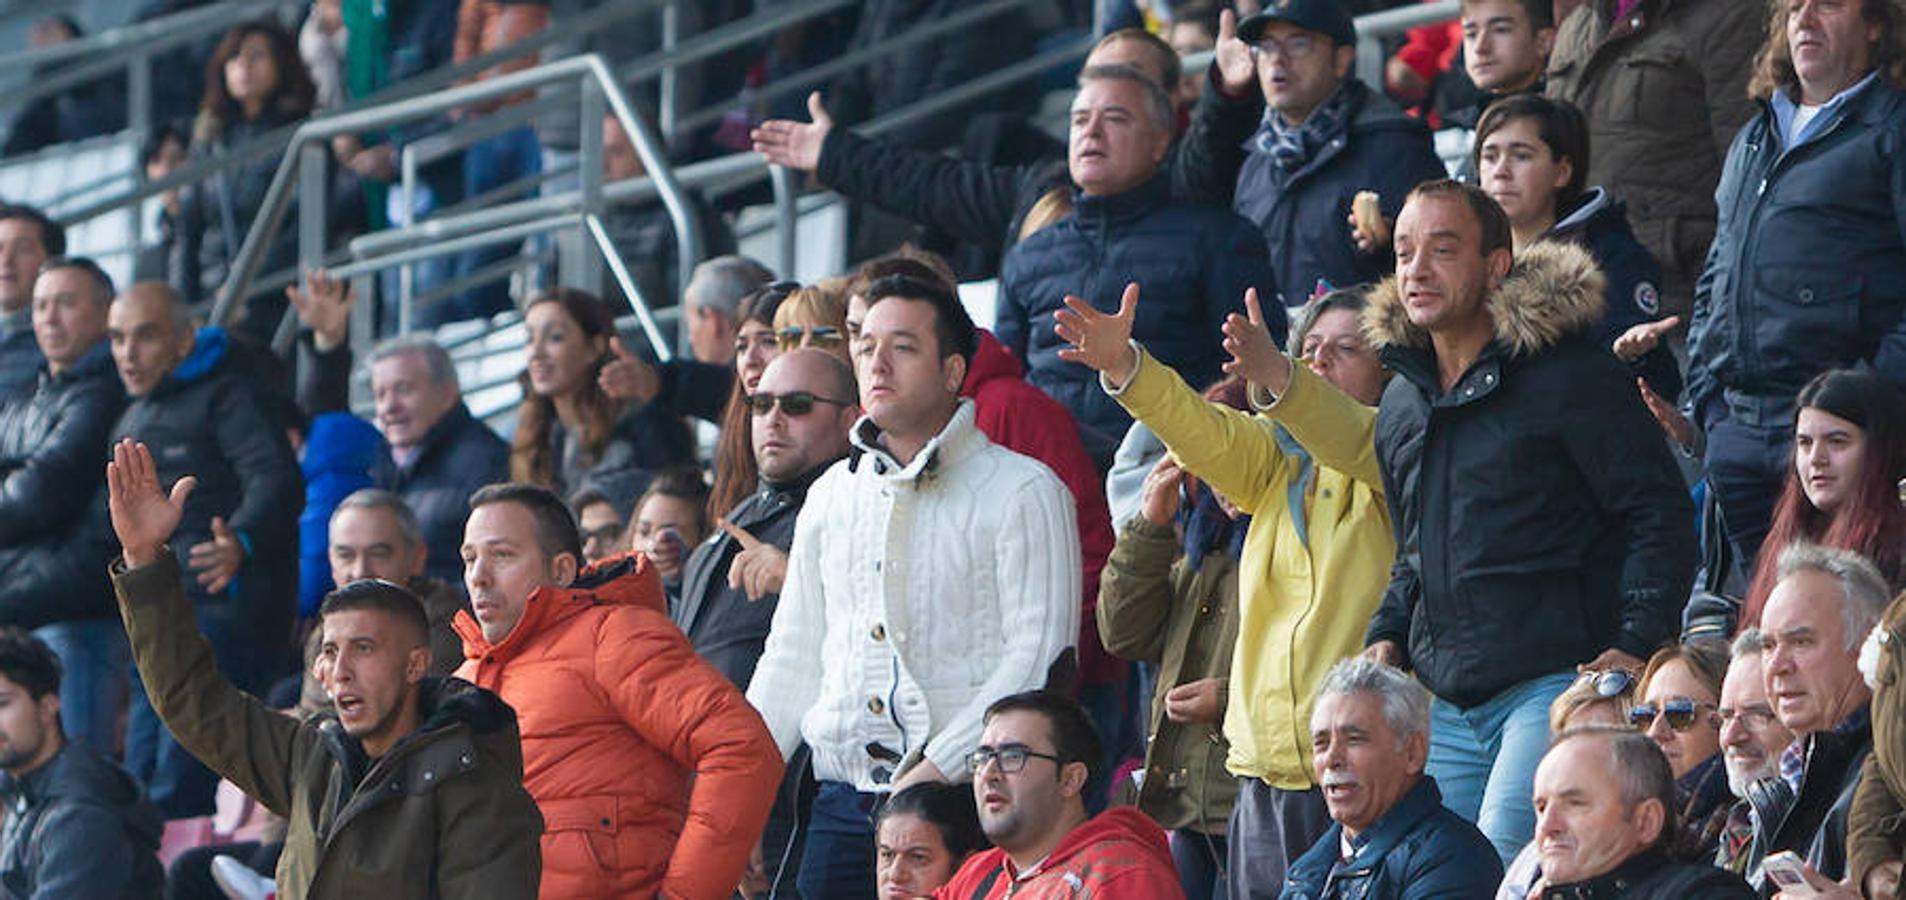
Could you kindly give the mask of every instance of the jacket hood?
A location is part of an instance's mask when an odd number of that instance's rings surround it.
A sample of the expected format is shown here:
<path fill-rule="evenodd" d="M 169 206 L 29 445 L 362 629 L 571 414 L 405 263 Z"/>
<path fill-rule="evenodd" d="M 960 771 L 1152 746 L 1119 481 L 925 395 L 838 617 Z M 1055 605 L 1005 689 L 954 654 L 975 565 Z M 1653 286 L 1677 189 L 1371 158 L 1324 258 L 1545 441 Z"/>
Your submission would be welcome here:
<path fill-rule="evenodd" d="M 1175 870 L 1166 836 L 1161 827 L 1135 807 L 1121 806 L 1112 808 L 1075 828 L 1048 856 L 1038 868 L 1045 870 L 1057 868 L 1071 858 L 1104 841 L 1120 840 L 1153 857 L 1155 862 Z"/>
<path fill-rule="evenodd" d="M 188 383 L 205 377 L 211 373 L 225 357 L 228 346 L 228 339 L 224 329 L 216 326 L 206 326 L 197 330 L 193 347 L 186 358 L 173 370 L 168 380 L 180 383 Z"/>
<path fill-rule="evenodd" d="M 1015 355 L 987 329 L 978 329 L 978 344 L 960 392 L 961 397 L 975 397 L 986 382 L 998 379 L 1016 380 L 1024 378 L 1024 368 Z"/>
<path fill-rule="evenodd" d="M 322 474 L 331 472 L 367 473 L 375 466 L 383 451 L 383 436 L 369 423 L 347 412 L 321 413 L 311 420 L 301 467 L 308 483 Z"/>
<path fill-rule="evenodd" d="M 1604 278 L 1589 252 L 1572 244 L 1542 240 L 1520 252 L 1509 274 L 1484 302 L 1494 322 L 1495 341 L 1512 356 L 1525 356 L 1551 348 L 1564 339 L 1588 329 L 1600 321 L 1605 312 Z M 1396 276 L 1390 276 L 1371 291 L 1362 324 L 1365 336 L 1378 351 L 1388 347 L 1429 348 L 1429 332 L 1409 321 Z"/>
<path fill-rule="evenodd" d="M 1559 220 L 1549 231 L 1548 237 L 1566 237 L 1588 229 L 1598 220 L 1610 215 L 1621 215 L 1625 213 L 1625 204 L 1615 199 L 1603 188 L 1598 186 L 1590 189 L 1584 193 L 1574 208 Z"/>
<path fill-rule="evenodd" d="M 450 677 L 427 676 L 419 684 L 419 707 L 423 715 L 418 731 L 424 732 L 462 722 L 478 735 L 501 732 L 515 724 L 516 718 L 514 710 L 498 696 L 464 680 Z"/>
<path fill-rule="evenodd" d="M 452 626 L 464 641 L 466 658 L 479 658 L 490 651 L 519 646 L 531 636 L 596 606 L 628 605 L 648 608 L 667 616 L 667 601 L 657 569 L 643 554 L 632 551 L 584 568 L 569 587 L 540 587 L 533 592 L 521 619 L 501 641 L 493 643 L 485 639 L 469 608 L 457 611 Z"/>

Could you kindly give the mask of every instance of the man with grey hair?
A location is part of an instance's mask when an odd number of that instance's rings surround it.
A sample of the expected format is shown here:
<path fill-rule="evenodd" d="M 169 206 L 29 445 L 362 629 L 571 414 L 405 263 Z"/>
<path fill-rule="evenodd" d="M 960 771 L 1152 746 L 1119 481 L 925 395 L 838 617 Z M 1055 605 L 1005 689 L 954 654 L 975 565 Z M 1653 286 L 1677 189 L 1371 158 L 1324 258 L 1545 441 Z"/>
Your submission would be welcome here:
<path fill-rule="evenodd" d="M 1434 779 L 1423 773 L 1429 746 L 1431 697 L 1426 689 L 1401 671 L 1372 659 L 1357 657 L 1340 662 L 1323 678 L 1311 716 L 1312 763 L 1334 826 L 1291 867 L 1283 889 L 1286 897 L 1316 898 L 1485 897 L 1493 893 L 1503 874 L 1501 861 L 1492 844 L 1475 826 L 1444 806 Z"/>
<path fill-rule="evenodd" d="M 773 273 L 758 261 L 739 255 L 726 255 L 708 259 L 697 266 L 684 293 L 683 318 L 693 359 L 679 356 L 658 365 L 630 351 L 619 338 L 612 339 L 611 348 L 616 357 L 601 373 L 602 385 L 613 398 L 644 404 L 656 404 L 673 414 L 719 424 L 734 382 L 739 300 L 773 281 Z"/>
<path fill-rule="evenodd" d="M 336 506 L 328 524 L 327 554 L 334 583 L 341 588 L 357 580 L 376 579 L 403 586 L 423 604 L 429 626 L 430 675 L 450 675 L 463 661 L 462 642 L 451 626 L 457 612 L 470 606 L 457 586 L 427 574 L 428 550 L 417 516 L 397 493 L 376 487 L 354 491 Z"/>
<path fill-rule="evenodd" d="M 1732 645 L 1732 658 L 1722 686 L 1718 714 L 1722 722 L 1719 738 L 1730 790 L 1739 800 L 1730 809 L 1717 848 L 1716 865 L 1738 874 L 1745 874 L 1756 820 L 1771 809 L 1791 800 L 1791 792 L 1779 778 L 1779 756 L 1792 743 L 1794 735 L 1782 724 L 1771 706 L 1764 678 L 1761 630 L 1750 627 L 1739 631 Z"/>
<path fill-rule="evenodd" d="M 1864 762 L 1873 744 L 1868 704 L 1872 693 L 1857 667 L 1858 649 L 1891 598 L 1886 583 L 1870 562 L 1852 552 L 1797 542 L 1783 549 L 1777 561 L 1777 580 L 1760 618 L 1765 689 L 1778 719 L 1797 739 L 1779 755 L 1778 773 L 1790 790 L 1791 800 L 1757 812 L 1756 828 L 1747 859 L 1747 879 L 1758 886 L 1765 880 L 1759 864 L 1771 853 L 1790 850 L 1804 857 L 1810 876 L 1834 882 L 1846 876 L 1847 818 Z"/>
<path fill-rule="evenodd" d="M 1650 737 L 1632 729 L 1607 726 L 1586 726 L 1562 732 L 1542 760 L 1535 775 L 1534 803 L 1538 819 L 1533 843 L 1539 850 L 1540 876 L 1527 896 L 1550 898 L 1622 898 L 1629 900 L 1748 900 L 1755 894 L 1738 876 L 1702 862 L 1684 863 L 1674 858 L 1680 835 L 1675 783 L 1668 759 Z"/>
<path fill-rule="evenodd" d="M 730 367 L 736 354 L 734 343 L 739 326 L 738 305 L 743 297 L 774 280 L 774 274 L 763 264 L 742 255 L 724 255 L 705 260 L 696 266 L 685 291 L 682 311 L 690 347 L 697 362 Z"/>

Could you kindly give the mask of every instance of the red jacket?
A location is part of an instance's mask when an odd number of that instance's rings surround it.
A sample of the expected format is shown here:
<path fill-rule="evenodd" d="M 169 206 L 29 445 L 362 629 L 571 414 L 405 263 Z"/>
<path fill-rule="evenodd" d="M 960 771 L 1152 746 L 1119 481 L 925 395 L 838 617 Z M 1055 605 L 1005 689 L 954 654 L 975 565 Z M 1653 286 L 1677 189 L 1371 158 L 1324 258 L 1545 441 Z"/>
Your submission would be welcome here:
<path fill-rule="evenodd" d="M 970 858 L 946 885 L 935 891 L 934 900 L 991 900 L 1010 896 L 1016 900 L 1069 900 L 1086 897 L 1095 900 L 1183 900 L 1183 893 L 1163 829 L 1133 807 L 1115 807 L 1075 828 L 1031 873 L 1016 878 L 1011 862 L 1003 851 L 995 847 Z"/>
<path fill-rule="evenodd" d="M 1097 634 L 1096 610 L 1100 574 L 1115 542 L 1101 476 L 1086 453 L 1070 413 L 1057 400 L 1024 380 L 1022 363 L 987 330 L 980 330 L 978 346 L 960 393 L 976 402 L 976 425 L 993 443 L 1042 462 L 1062 480 L 1074 497 L 1083 566 L 1083 590 L 1079 642 L 1082 681 L 1088 684 L 1112 684 L 1122 678 L 1125 663 L 1105 651 Z"/>
<path fill-rule="evenodd" d="M 499 644 L 489 644 L 468 611 L 459 611 L 453 625 L 464 640 L 466 658 L 455 674 L 499 695 L 518 711 L 523 757 L 523 784 L 540 808 L 546 825 L 542 840 L 542 899 L 664 896 L 724 900 L 732 895 L 761 832 L 784 770 L 780 753 L 760 717 L 730 682 L 698 657 L 667 616 L 660 579 L 646 559 L 631 553 L 585 570 L 570 589 L 543 587 L 532 594 L 522 620 Z"/>

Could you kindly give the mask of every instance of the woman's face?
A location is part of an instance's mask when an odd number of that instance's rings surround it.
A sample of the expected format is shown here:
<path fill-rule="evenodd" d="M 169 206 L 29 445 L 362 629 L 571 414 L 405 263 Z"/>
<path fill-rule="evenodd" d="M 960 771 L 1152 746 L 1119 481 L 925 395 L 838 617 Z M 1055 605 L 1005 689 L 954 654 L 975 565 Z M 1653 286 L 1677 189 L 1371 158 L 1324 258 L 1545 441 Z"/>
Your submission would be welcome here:
<path fill-rule="evenodd" d="M 529 335 L 527 368 L 533 392 L 539 396 L 550 397 L 568 396 L 580 391 L 595 374 L 595 363 L 606 353 L 606 338 L 588 336 L 560 303 L 551 301 L 534 304 L 526 314 L 526 325 Z"/>
<path fill-rule="evenodd" d="M 1839 417 L 1815 408 L 1802 408 L 1798 415 L 1794 447 L 1794 464 L 1804 492 L 1814 507 L 1828 514 L 1835 514 L 1858 484 L 1866 443 L 1864 431 L 1861 427 Z"/>
<path fill-rule="evenodd" d="M 746 394 L 753 394 L 768 364 L 781 353 L 775 333 L 769 325 L 756 321 L 746 321 L 738 328 L 736 339 L 736 366 Z"/>
<path fill-rule="evenodd" d="M 882 820 L 877 835 L 877 892 L 880 900 L 906 900 L 930 896 L 950 879 L 962 861 L 954 859 L 947 849 L 937 827 L 915 815 L 895 813 Z"/>
<path fill-rule="evenodd" d="M 278 89 L 279 76 L 269 40 L 261 34 L 250 34 L 242 40 L 237 52 L 225 63 L 223 73 L 227 93 L 241 105 L 251 102 L 263 103 Z"/>
<path fill-rule="evenodd" d="M 1478 171 L 1481 187 L 1501 205 L 1513 225 L 1554 219 L 1556 193 L 1568 184 L 1572 176 L 1572 164 L 1564 159 L 1558 159 L 1540 136 L 1536 120 L 1523 118 L 1511 120 L 1490 133 L 1480 146 Z"/>
<path fill-rule="evenodd" d="M 1332 309 L 1318 317 L 1306 333 L 1300 351 L 1312 371 L 1365 405 L 1374 406 L 1379 402 L 1385 385 L 1385 378 L 1381 364 L 1362 334 L 1359 313 L 1349 309 Z"/>
<path fill-rule="evenodd" d="M 631 549 L 641 552 L 649 557 L 665 580 L 673 581 L 679 578 L 688 553 L 705 537 L 699 529 L 699 510 L 691 503 L 678 497 L 656 494 L 645 499 L 636 512 L 632 533 Z"/>
<path fill-rule="evenodd" d="M 1635 722 L 1662 750 L 1669 760 L 1673 775 L 1678 778 L 1719 752 L 1719 718 L 1716 709 L 1718 698 L 1714 691 L 1700 680 L 1683 660 L 1674 660 L 1662 665 L 1650 678 L 1637 710 L 1651 709 L 1656 713 L 1649 722 Z M 1693 711 L 1682 720 L 1689 725 L 1682 731 L 1673 727 L 1675 715 L 1691 706 Z"/>

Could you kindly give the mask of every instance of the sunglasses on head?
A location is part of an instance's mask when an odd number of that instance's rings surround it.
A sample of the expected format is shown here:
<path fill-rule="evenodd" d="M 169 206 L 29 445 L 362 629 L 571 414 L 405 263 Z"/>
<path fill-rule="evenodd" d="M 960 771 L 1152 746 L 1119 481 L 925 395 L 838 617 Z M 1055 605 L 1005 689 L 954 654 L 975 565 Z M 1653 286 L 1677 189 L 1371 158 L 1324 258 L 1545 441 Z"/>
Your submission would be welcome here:
<path fill-rule="evenodd" d="M 778 342 L 783 350 L 793 349 L 800 346 L 804 338 L 811 339 L 816 345 L 832 345 L 845 340 L 841 330 L 831 326 L 820 325 L 807 327 L 791 326 L 780 329 L 776 334 Z"/>
<path fill-rule="evenodd" d="M 1582 673 L 1578 678 L 1578 683 L 1587 682 L 1592 684 L 1598 696 L 1605 698 L 1611 698 L 1619 696 L 1630 691 L 1635 683 L 1634 674 L 1620 668 L 1604 671 L 1590 671 Z"/>
<path fill-rule="evenodd" d="M 1671 729 L 1677 732 L 1684 732 L 1695 726 L 1701 707 L 1712 705 L 1684 697 L 1666 699 L 1658 707 L 1653 704 L 1641 704 L 1632 708 L 1629 715 L 1630 721 L 1634 727 L 1645 730 L 1652 725 L 1658 716 L 1664 716 Z"/>
<path fill-rule="evenodd" d="M 778 403 L 783 413 L 791 417 L 800 417 L 811 413 L 818 402 L 845 407 L 851 405 L 847 402 L 818 396 L 810 392 L 801 391 L 778 394 L 758 392 L 748 396 L 746 402 L 752 413 L 757 416 L 767 416 Z"/>

